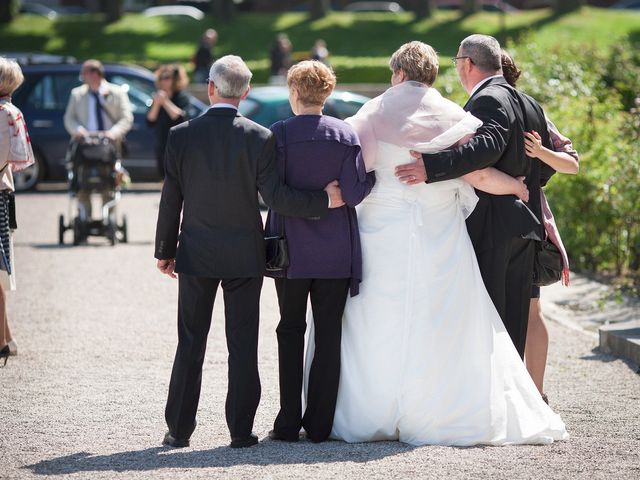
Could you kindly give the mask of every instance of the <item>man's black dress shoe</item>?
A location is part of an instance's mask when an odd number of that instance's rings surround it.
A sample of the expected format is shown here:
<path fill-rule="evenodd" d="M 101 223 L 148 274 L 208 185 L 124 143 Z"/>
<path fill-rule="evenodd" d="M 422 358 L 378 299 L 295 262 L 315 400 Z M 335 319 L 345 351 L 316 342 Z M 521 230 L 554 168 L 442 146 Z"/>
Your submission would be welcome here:
<path fill-rule="evenodd" d="M 269 439 L 273 440 L 289 442 L 298 442 L 299 438 L 299 433 L 294 436 L 287 436 L 283 434 L 278 432 L 274 429 L 275 430 L 271 430 L 268 434 Z"/>
<path fill-rule="evenodd" d="M 243 448 L 250 447 L 258 443 L 258 438 L 255 434 L 251 434 L 251 435 L 247 437 L 237 438 L 233 438 L 229 446 L 231 448 Z"/>
<path fill-rule="evenodd" d="M 172 436 L 170 432 L 167 432 L 164 437 L 162 444 L 176 448 L 181 448 L 188 447 L 190 443 L 189 439 L 177 439 Z"/>

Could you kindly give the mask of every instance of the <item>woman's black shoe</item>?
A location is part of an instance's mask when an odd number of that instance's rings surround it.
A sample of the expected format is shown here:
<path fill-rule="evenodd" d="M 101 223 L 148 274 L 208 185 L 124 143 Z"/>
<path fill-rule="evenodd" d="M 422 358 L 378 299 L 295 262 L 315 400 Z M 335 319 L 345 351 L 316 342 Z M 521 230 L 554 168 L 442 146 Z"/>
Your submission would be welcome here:
<path fill-rule="evenodd" d="M 269 439 L 273 440 L 289 442 L 298 442 L 299 438 L 299 433 L 294 436 L 287 436 L 283 434 L 278 432 L 274 429 L 275 430 L 271 430 L 268 434 Z"/>
<path fill-rule="evenodd" d="M 9 345 L 7 345 L 1 350 L 0 351 L 0 361 L 1 363 L 4 358 L 4 362 L 2 366 L 2 367 L 6 366 L 7 361 L 10 354 L 10 349 Z"/>
<path fill-rule="evenodd" d="M 254 433 L 245 438 L 233 438 L 229 446 L 231 448 L 246 448 L 258 444 L 258 438 Z"/>
<path fill-rule="evenodd" d="M 176 448 L 181 448 L 188 447 L 190 443 L 189 439 L 177 439 L 172 436 L 170 432 L 167 432 L 164 437 L 162 444 L 168 446 Z"/>

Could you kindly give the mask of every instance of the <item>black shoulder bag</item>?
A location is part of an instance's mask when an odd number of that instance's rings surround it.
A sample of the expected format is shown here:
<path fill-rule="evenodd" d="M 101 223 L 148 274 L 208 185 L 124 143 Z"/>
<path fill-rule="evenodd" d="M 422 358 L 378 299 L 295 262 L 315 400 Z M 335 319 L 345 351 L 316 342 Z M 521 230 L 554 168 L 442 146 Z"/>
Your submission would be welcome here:
<path fill-rule="evenodd" d="M 280 235 L 265 237 L 266 259 L 266 270 L 269 272 L 284 272 L 289 265 L 289 259 L 288 246 L 285 234 L 284 215 L 277 214 L 280 218 Z M 284 148 L 284 172 L 282 180 L 284 184 L 286 180 L 287 152 L 286 127 L 284 120 L 282 123 L 282 137 Z"/>
<path fill-rule="evenodd" d="M 557 246 L 546 239 L 539 242 L 535 242 L 534 268 L 533 271 L 533 285 L 538 286 L 545 286 L 553 284 L 561 280 L 563 268 L 563 262 L 561 253 Z"/>

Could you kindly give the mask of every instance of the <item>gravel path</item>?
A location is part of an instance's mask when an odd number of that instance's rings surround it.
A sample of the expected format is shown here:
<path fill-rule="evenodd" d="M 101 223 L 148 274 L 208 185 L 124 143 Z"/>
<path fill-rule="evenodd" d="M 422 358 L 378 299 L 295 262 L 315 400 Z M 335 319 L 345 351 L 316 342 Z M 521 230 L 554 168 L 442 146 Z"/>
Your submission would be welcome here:
<path fill-rule="evenodd" d="M 551 345 L 546 389 L 553 407 L 563 418 L 571 434 L 570 440 L 549 446 L 488 447 L 468 448 L 428 447 L 415 448 L 394 442 L 349 445 L 339 442 L 285 444 L 264 439 L 277 412 L 276 303 L 272 282 L 266 280 L 262 298 L 260 361 L 263 393 L 254 428 L 263 440 L 254 448 L 238 451 L 227 448 L 229 438 L 223 415 L 226 386 L 226 354 L 224 345 L 221 301 L 216 306 L 205 366 L 197 428 L 190 449 L 172 450 L 158 446 L 165 431 L 163 413 L 176 339 L 176 282 L 156 272 L 153 257 L 153 237 L 159 196 L 157 192 L 128 193 L 121 207 L 129 216 L 130 244 L 112 248 L 99 238 L 82 247 L 57 246 L 57 213 L 67 211 L 66 195 L 53 192 L 18 196 L 19 229 L 15 238 L 19 290 L 8 294 L 10 322 L 21 351 L 0 372 L 0 475 L 2 479 L 55 477 L 60 478 L 148 479 L 179 478 L 436 478 L 547 479 L 551 478 L 628 479 L 640 478 L 640 379 L 635 366 L 596 351 L 597 339 L 550 321 Z"/>

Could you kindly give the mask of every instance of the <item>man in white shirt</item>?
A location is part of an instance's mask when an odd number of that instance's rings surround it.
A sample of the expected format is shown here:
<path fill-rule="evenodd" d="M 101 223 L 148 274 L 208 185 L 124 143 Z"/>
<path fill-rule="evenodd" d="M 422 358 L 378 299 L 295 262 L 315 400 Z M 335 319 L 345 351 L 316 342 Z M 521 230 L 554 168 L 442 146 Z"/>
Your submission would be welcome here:
<path fill-rule="evenodd" d="M 81 77 L 84 84 L 72 90 L 64 117 L 64 125 L 69 134 L 76 140 L 80 141 L 91 133 L 98 132 L 103 132 L 105 136 L 120 145 L 133 123 L 133 116 L 127 93 L 119 86 L 107 82 L 104 78 L 104 68 L 101 62 L 92 59 L 84 62 L 81 71 Z M 87 219 L 91 219 L 91 208 L 90 193 L 81 190 L 78 194 L 78 200 L 81 210 L 81 215 L 85 215 Z M 111 200 L 112 192 L 103 191 L 103 203 Z"/>

